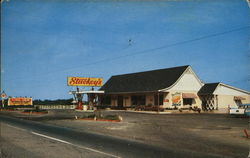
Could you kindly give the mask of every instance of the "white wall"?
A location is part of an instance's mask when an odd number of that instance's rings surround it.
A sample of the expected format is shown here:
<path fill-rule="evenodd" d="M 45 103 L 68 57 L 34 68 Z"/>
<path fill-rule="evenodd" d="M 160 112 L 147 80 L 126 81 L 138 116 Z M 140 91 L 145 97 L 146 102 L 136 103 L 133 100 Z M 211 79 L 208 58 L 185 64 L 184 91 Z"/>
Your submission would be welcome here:
<path fill-rule="evenodd" d="M 239 90 L 232 88 L 222 84 L 219 84 L 219 85 L 216 90 L 215 90 L 213 94 L 218 95 L 218 108 L 221 109 L 225 109 L 229 107 L 233 108 L 237 108 L 237 105 L 235 100 L 234 99 L 235 96 L 239 96 L 245 98 L 245 99 L 241 101 L 244 105 L 244 103 L 249 103 L 250 101 L 250 97 L 248 93 L 247 92 L 243 92 Z"/>
<path fill-rule="evenodd" d="M 166 89 L 162 91 L 165 92 L 169 92 L 168 95 L 163 99 L 167 99 L 170 101 L 165 103 L 164 102 L 164 107 L 168 107 L 173 108 L 172 103 L 172 94 L 177 93 L 175 92 L 186 93 L 193 93 L 198 96 L 197 93 L 203 85 L 190 68 L 185 72 L 175 85 L 169 89 Z M 196 106 L 200 107 L 201 105 L 201 100 L 198 98 L 196 98 L 193 105 L 191 106 Z M 180 107 L 183 107 L 182 102 Z"/>
<path fill-rule="evenodd" d="M 233 108 L 237 108 L 237 105 L 234 99 L 234 96 L 230 95 L 218 95 L 218 109 L 228 108 L 229 107 Z"/>
<path fill-rule="evenodd" d="M 172 88 L 168 90 L 171 91 L 196 91 L 198 92 L 202 86 L 200 82 L 196 77 L 191 71 L 187 71 L 181 78 L 177 83 L 177 84 L 172 87 Z"/>
<path fill-rule="evenodd" d="M 172 99 L 171 101 L 172 98 L 170 93 L 164 93 L 163 98 L 163 107 L 166 108 L 172 108 Z"/>
<path fill-rule="evenodd" d="M 226 95 L 239 96 L 243 96 L 241 95 L 245 96 L 243 95 L 249 96 L 249 94 L 245 93 L 235 89 L 229 87 L 223 86 L 225 85 L 220 84 L 217 88 L 213 94 L 218 95 Z"/>

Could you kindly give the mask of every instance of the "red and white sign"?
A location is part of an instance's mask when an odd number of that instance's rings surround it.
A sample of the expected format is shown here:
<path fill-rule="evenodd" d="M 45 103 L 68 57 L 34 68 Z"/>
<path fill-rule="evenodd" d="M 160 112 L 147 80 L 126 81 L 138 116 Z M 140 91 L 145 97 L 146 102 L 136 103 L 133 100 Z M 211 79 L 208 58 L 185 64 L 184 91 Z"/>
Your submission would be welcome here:
<path fill-rule="evenodd" d="M 6 94 L 4 92 L 2 93 L 1 94 L 1 98 L 6 98 Z"/>
<path fill-rule="evenodd" d="M 10 106 L 25 105 L 33 105 L 33 103 L 32 98 L 28 98 L 21 97 L 17 98 L 9 98 L 8 101 L 8 105 Z"/>

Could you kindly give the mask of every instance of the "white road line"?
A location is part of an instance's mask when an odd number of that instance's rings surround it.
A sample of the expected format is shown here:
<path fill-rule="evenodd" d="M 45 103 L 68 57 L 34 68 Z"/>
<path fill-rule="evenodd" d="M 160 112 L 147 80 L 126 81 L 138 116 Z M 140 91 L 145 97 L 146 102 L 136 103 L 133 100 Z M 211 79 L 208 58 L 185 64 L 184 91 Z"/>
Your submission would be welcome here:
<path fill-rule="evenodd" d="M 98 153 L 112 157 L 118 158 L 122 158 L 121 157 L 107 153 L 94 149 L 87 147 L 73 144 L 67 141 L 66 141 L 56 138 L 45 135 L 31 131 L 32 134 L 47 138 L 48 139 L 54 140 L 59 142 L 74 146 L 80 148 L 94 152 Z M 24 131 L 28 131 L 28 130 L 14 126 L 7 124 L 6 124 L 7 126 L 20 130 Z"/>
<path fill-rule="evenodd" d="M 52 137 L 38 133 L 34 132 L 31 132 L 32 134 L 47 138 L 53 140 L 63 143 L 67 144 L 80 148 L 91 151 L 105 155 L 112 157 L 118 158 L 122 158 L 121 157 L 107 153 L 94 149 L 87 147 L 76 145 L 71 143 L 67 141 L 62 140 L 57 138 Z"/>
<path fill-rule="evenodd" d="M 52 137 L 41 134 L 34 132 L 30 132 L 35 135 L 36 135 L 50 139 L 60 142 L 67 144 L 73 145 L 72 144 L 72 143 L 59 139 Z"/>

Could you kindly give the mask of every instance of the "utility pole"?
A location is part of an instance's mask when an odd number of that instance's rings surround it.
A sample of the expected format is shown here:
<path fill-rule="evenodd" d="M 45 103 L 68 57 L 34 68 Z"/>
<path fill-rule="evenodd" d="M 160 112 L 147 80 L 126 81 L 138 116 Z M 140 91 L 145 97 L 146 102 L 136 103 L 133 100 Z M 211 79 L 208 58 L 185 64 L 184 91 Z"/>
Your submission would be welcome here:
<path fill-rule="evenodd" d="M 3 69 L 2 65 L 3 67 L 2 60 L 2 6 L 3 0 L 1 0 L 0 8 L 1 6 L 0 11 L 0 18 L 1 22 L 0 29 L 0 39 L 1 37 L 0 42 L 0 75 L 1 73 L 0 78 L 0 91 L 2 94 L 2 79 L 3 73 Z"/>

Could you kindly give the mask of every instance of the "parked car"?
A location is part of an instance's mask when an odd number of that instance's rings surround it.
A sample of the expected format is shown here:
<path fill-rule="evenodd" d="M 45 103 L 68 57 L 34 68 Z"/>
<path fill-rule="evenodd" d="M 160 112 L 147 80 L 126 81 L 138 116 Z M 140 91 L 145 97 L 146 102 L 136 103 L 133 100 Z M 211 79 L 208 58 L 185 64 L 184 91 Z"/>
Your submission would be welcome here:
<path fill-rule="evenodd" d="M 250 104 L 242 104 L 240 105 L 246 108 L 244 108 L 245 110 L 244 114 L 247 116 L 250 116 Z"/>
<path fill-rule="evenodd" d="M 237 108 L 230 108 L 229 113 L 231 115 L 236 115 L 240 116 L 241 115 L 250 116 L 250 104 L 242 104 Z"/>
<path fill-rule="evenodd" d="M 230 108 L 230 113 L 229 111 L 230 115 L 244 115 L 245 111 L 245 109 L 241 108 Z"/>

